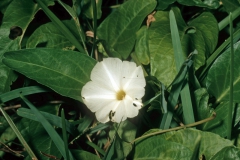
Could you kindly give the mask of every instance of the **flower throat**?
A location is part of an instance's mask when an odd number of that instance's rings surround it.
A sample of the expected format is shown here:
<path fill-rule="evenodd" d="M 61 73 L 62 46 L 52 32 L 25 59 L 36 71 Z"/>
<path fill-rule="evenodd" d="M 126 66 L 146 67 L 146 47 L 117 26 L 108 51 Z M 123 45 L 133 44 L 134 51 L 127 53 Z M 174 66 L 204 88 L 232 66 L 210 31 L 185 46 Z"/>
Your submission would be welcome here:
<path fill-rule="evenodd" d="M 117 100 L 123 100 L 126 94 L 123 90 L 121 90 L 117 92 L 116 96 Z"/>

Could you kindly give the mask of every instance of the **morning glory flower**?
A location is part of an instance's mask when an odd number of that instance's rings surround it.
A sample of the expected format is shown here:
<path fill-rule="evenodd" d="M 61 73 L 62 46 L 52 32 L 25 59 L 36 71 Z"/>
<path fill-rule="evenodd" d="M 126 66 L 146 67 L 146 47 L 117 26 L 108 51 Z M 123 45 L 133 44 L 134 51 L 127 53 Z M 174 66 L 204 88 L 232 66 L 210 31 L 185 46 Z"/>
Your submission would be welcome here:
<path fill-rule="evenodd" d="M 141 66 L 137 67 L 135 63 L 127 61 L 122 61 L 117 58 L 106 58 L 102 61 L 97 63 L 94 67 L 91 73 L 90 77 L 91 81 L 87 82 L 82 89 L 81 95 L 84 103 L 92 112 L 95 112 L 96 117 L 99 122 L 104 123 L 111 121 L 119 123 L 127 119 L 128 118 L 132 118 L 138 115 L 139 110 L 142 106 L 142 102 L 141 98 L 145 95 L 145 88 L 146 83 Z"/>

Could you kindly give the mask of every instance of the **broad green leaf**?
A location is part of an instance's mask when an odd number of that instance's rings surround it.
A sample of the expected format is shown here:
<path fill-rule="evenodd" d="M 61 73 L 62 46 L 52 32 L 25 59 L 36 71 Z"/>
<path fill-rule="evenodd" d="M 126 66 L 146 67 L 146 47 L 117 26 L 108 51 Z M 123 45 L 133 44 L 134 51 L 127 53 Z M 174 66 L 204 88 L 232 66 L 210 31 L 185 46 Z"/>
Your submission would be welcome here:
<path fill-rule="evenodd" d="M 228 159 L 231 160 L 229 159 L 234 160 L 240 160 L 240 150 L 238 148 L 231 146 L 227 146 L 229 147 L 226 147 L 221 150 L 210 159 L 213 160 L 226 160 Z"/>
<path fill-rule="evenodd" d="M 191 159 L 192 154 L 190 149 L 180 144 L 173 142 L 169 142 L 162 138 L 148 138 L 148 140 L 144 140 L 141 142 L 136 144 L 134 158 L 134 160 L 149 159 L 184 159 L 186 160 Z"/>
<path fill-rule="evenodd" d="M 216 118 L 210 121 L 205 123 L 202 126 L 204 127 L 201 129 L 208 131 L 218 134 L 222 137 L 226 137 L 227 135 L 228 118 L 229 106 L 229 102 L 224 102 L 220 104 L 219 104 L 214 111 L 216 112 Z M 233 111 L 232 116 L 233 114 L 233 123 L 234 127 L 238 127 L 238 126 L 240 119 L 240 106 L 238 105 L 234 105 L 233 108 L 234 108 Z"/>
<path fill-rule="evenodd" d="M 72 153 L 76 160 L 99 160 L 101 159 L 97 156 L 89 152 L 82 150 L 71 150 Z"/>
<path fill-rule="evenodd" d="M 205 1 L 199 0 L 177 0 L 178 3 L 189 6 L 192 6 L 205 7 L 212 9 L 217 9 L 220 5 L 220 4 L 219 0 L 203 0 Z"/>
<path fill-rule="evenodd" d="M 205 1 L 199 0 L 171 0 L 167 1 L 163 0 L 158 0 L 158 2 L 157 9 L 159 10 L 163 10 L 167 8 L 168 6 L 176 1 L 181 4 L 184 5 L 189 6 L 193 6 L 204 7 L 212 9 L 217 9 L 220 5 L 219 0 L 203 0 Z"/>
<path fill-rule="evenodd" d="M 139 140 L 136 144 L 134 158 L 135 160 L 142 159 L 152 158 L 153 159 L 187 159 L 185 160 L 194 159 L 198 159 L 203 154 L 208 160 L 212 157 L 222 149 L 228 146 L 233 146 L 231 141 L 222 138 L 218 135 L 209 132 L 205 132 L 193 129 L 183 129 L 183 130 L 168 132 L 160 135 L 156 135 L 145 139 Z"/>
<path fill-rule="evenodd" d="M 223 5 L 227 12 L 232 12 L 240 7 L 240 2 L 237 0 L 223 0 L 221 1 Z"/>
<path fill-rule="evenodd" d="M 209 70 L 208 74 L 206 78 L 206 85 L 209 93 L 215 96 L 217 102 L 228 101 L 229 99 L 229 93 L 230 87 L 229 89 L 230 83 L 229 85 L 230 79 L 230 48 L 229 48 L 221 55 L 214 62 Z M 240 71 L 239 73 L 240 67 L 239 63 L 240 59 L 240 42 L 237 42 L 234 46 L 234 86 L 233 101 L 236 102 L 240 102 L 239 95 L 240 97 L 240 91 L 239 93 L 240 87 Z"/>
<path fill-rule="evenodd" d="M 184 21 L 178 8 L 173 8 L 177 23 L 180 37 L 182 44 L 183 51 L 186 56 L 196 49 L 199 54 L 195 55 L 194 64 L 194 68 L 197 69 L 205 64 L 206 56 L 210 54 L 214 49 L 217 43 L 218 33 L 218 29 L 217 22 L 213 15 L 209 12 L 205 12 L 187 24 Z M 155 76 L 163 83 L 168 86 L 172 81 L 176 75 L 176 70 L 171 37 L 169 17 L 169 11 L 158 11 L 154 16 L 156 20 L 151 25 L 149 29 L 149 45 L 150 55 L 151 75 Z"/>
<path fill-rule="evenodd" d="M 69 97 L 77 100 L 82 101 L 81 94 L 81 90 L 84 84 L 90 80 L 90 73 L 96 62 L 95 60 L 83 54 L 78 52 L 61 50 L 55 49 L 48 49 L 28 49 L 16 51 L 12 51 L 5 54 L 4 55 L 3 63 L 15 70 L 25 75 L 30 78 L 35 80 L 44 85 L 52 89 L 61 95 Z"/>
<path fill-rule="evenodd" d="M 98 38 L 105 41 L 109 52 L 109 55 L 125 59 L 128 57 L 132 50 L 135 42 L 136 37 L 136 33 L 140 27 L 143 22 L 144 18 L 146 18 L 146 16 L 152 12 L 156 5 L 156 1 L 154 0 L 147 0 L 149 1 L 142 0 L 138 0 L 136 4 L 136 0 L 130 0 L 128 1 L 127 1 L 114 11 L 102 22 L 98 28 L 97 34 Z"/>
<path fill-rule="evenodd" d="M 228 125 L 227 121 L 228 115 L 227 117 L 229 110 L 229 103 L 227 102 L 223 103 L 221 103 L 215 110 L 216 114 L 216 118 L 210 121 L 203 124 L 203 128 L 202 129 L 206 131 L 210 131 L 219 135 L 222 137 L 226 137 L 227 135 L 227 125 Z"/>
<path fill-rule="evenodd" d="M 93 11 L 93 6 L 91 2 L 93 0 L 84 0 L 80 3 L 82 3 L 81 9 L 82 7 L 82 12 L 87 18 L 92 19 L 93 19 L 94 16 Z M 97 15 L 97 19 L 100 19 L 102 14 L 102 9 L 101 11 L 102 4 L 102 0 L 98 0 L 96 1 Z"/>
<path fill-rule="evenodd" d="M 5 11 L 8 6 L 13 0 L 1 0 L 0 7 L 0 11 L 4 14 Z"/>
<path fill-rule="evenodd" d="M 0 90 L 0 94 L 9 91 L 11 83 L 16 79 L 16 76 L 11 69 L 10 69 L 3 64 L 2 63 L 3 53 L 4 53 L 11 50 L 17 50 L 21 48 L 21 44 L 22 40 L 27 28 L 30 23 L 34 18 L 34 16 L 37 12 L 39 10 L 39 6 L 31 0 L 21 0 L 21 2 L 18 0 L 13 0 L 8 6 L 4 14 L 0 31 L 1 38 L 0 39 Z M 53 5 L 54 3 L 55 2 L 49 0 L 45 0 L 47 5 Z M 12 33 L 10 35 L 10 33 L 11 28 L 12 29 Z M 13 33 L 14 28 L 15 28 L 15 32 Z"/>
<path fill-rule="evenodd" d="M 129 121 L 127 120 L 120 123 L 119 128 L 117 128 L 118 126 L 116 124 L 116 128 L 118 129 L 117 132 L 118 135 L 116 135 L 114 150 L 115 158 L 122 159 L 126 158 L 128 154 L 129 154 L 132 149 L 132 144 L 131 146 L 130 142 L 135 139 L 137 129 L 135 125 L 134 125 Z M 116 133 L 116 132 L 114 128 L 112 128 L 109 134 L 112 140 Z"/>
<path fill-rule="evenodd" d="M 197 121 L 205 119 L 211 117 L 212 110 L 211 109 L 208 105 L 209 95 L 206 89 L 205 88 L 201 88 L 197 90 L 194 93 L 194 102 L 193 100 L 194 107 L 196 110 L 196 117 Z M 202 128 L 204 124 L 203 124 L 196 126 Z"/>
<path fill-rule="evenodd" d="M 167 0 L 169 1 L 163 0 L 157 0 L 157 5 L 156 9 L 158 10 L 162 10 L 166 9 L 169 5 L 175 2 L 177 0 Z"/>
<path fill-rule="evenodd" d="M 148 28 L 145 26 L 143 26 L 137 33 L 136 39 L 135 52 L 138 59 L 142 64 L 147 65 L 148 65 L 150 61 L 149 57 L 150 53 L 149 54 L 148 38 Z"/>
<path fill-rule="evenodd" d="M 53 48 L 73 50 L 75 49 L 75 46 L 64 36 L 60 30 L 58 30 L 53 22 L 49 22 L 49 23 L 42 25 L 34 31 L 32 35 L 29 38 L 27 42 L 26 48 L 34 48 L 40 45 L 42 48 L 43 46 L 41 45 L 44 45 L 44 47 L 51 48 Z M 67 28 L 75 35 L 78 35 L 78 33 L 75 25 L 73 20 L 65 20 L 67 21 L 62 21 Z M 77 37 L 79 41 L 81 41 L 80 37 Z"/>

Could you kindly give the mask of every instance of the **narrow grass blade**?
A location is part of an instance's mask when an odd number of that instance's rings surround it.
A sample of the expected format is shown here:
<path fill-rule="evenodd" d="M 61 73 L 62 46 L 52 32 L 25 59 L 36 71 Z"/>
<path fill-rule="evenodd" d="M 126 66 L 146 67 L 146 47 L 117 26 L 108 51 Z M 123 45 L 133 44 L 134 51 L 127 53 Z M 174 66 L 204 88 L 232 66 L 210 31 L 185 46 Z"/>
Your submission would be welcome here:
<path fill-rule="evenodd" d="M 58 0 L 58 3 L 64 7 L 65 9 L 71 16 L 75 23 L 76 27 L 78 31 L 78 33 L 81 39 L 82 43 L 83 46 L 86 53 L 88 54 L 87 48 L 85 43 L 84 40 L 83 34 L 86 34 L 84 33 L 83 33 L 80 26 L 79 19 L 77 14 L 77 10 L 75 5 L 74 4 L 74 3 L 78 3 L 77 2 L 73 0 L 73 8 L 72 8 L 66 4 L 64 3 L 60 0 Z"/>
<path fill-rule="evenodd" d="M 89 134 L 92 134 L 104 129 L 109 127 L 111 125 L 108 123 L 104 124 L 100 123 L 102 124 L 99 124 L 95 127 L 89 130 Z"/>
<path fill-rule="evenodd" d="M 61 118 L 55 115 L 49 114 L 50 113 L 40 111 L 40 112 L 49 123 L 55 126 L 62 128 Z M 17 110 L 17 114 L 22 117 L 23 117 L 36 121 L 38 121 L 38 119 L 35 115 L 30 109 L 24 108 L 20 108 Z M 70 123 L 66 120 L 65 119 L 66 129 L 67 131 L 74 136 L 74 135 L 78 135 L 77 134 L 75 130 L 75 126 Z"/>
<path fill-rule="evenodd" d="M 230 12 L 229 16 L 230 32 L 230 42 L 231 40 L 230 47 L 231 50 L 230 55 L 231 53 L 230 58 L 230 79 L 229 86 L 230 84 L 229 103 L 228 119 L 227 132 L 227 138 L 230 139 L 231 139 L 232 127 L 232 118 L 233 104 L 234 106 L 233 99 L 233 91 L 234 87 L 233 89 L 234 77 L 234 56 L 233 39 L 233 28 L 232 15 Z"/>
<path fill-rule="evenodd" d="M 93 33 L 94 31 L 93 44 L 92 49 L 91 56 L 93 56 L 93 54 L 95 51 L 96 46 L 96 42 L 97 28 L 97 13 L 96 0 L 91 0 L 91 1 L 93 8 Z M 97 56 L 96 57 L 97 59 Z"/>
<path fill-rule="evenodd" d="M 78 50 L 83 53 L 86 53 L 82 46 L 81 46 L 79 42 L 76 38 L 64 24 L 59 20 L 57 16 L 54 15 L 50 9 L 49 10 L 47 6 L 46 6 L 42 0 L 36 0 L 36 1 L 45 13 L 49 18 L 56 26 L 56 27 L 60 29 L 65 37 L 67 37 L 72 44 L 75 45 Z"/>
<path fill-rule="evenodd" d="M 175 13 L 171 10 L 169 14 L 170 20 L 170 25 L 172 40 L 174 52 L 174 55 L 176 63 L 177 70 L 179 71 L 181 67 L 181 65 L 184 61 L 185 57 L 182 51 L 182 48 L 180 39 L 177 26 L 176 21 L 174 14 Z M 188 124 L 196 122 L 195 121 L 191 99 L 189 87 L 187 82 L 186 84 L 182 90 L 181 93 L 181 98 L 183 107 L 184 123 Z"/>
<path fill-rule="evenodd" d="M 162 83 L 161 86 L 161 102 L 163 110 L 163 113 L 167 113 L 167 103 L 165 99 L 165 87 Z"/>
<path fill-rule="evenodd" d="M 218 26 L 220 31 L 226 27 L 229 23 L 229 17 L 224 18 L 221 22 L 219 22 Z M 232 20 L 237 19 L 235 18 L 239 17 L 240 13 L 240 9 L 238 6 L 238 10 L 237 8 L 234 12 L 230 13 L 232 14 Z"/>
<path fill-rule="evenodd" d="M 13 130 L 16 135 L 21 143 L 24 147 L 28 153 L 32 160 L 37 160 L 37 158 L 31 149 L 28 145 L 24 138 L 23 138 L 21 134 L 12 120 L 9 116 L 4 110 L 0 104 L 0 111 L 1 111 L 3 115 L 6 119 L 8 123 Z"/>
<path fill-rule="evenodd" d="M 69 152 L 70 152 L 68 148 L 68 141 L 66 129 L 66 125 L 65 120 L 66 122 L 65 116 L 64 109 L 62 109 L 61 112 L 62 127 L 62 133 L 64 144 L 66 156 L 66 160 L 67 160 L 71 159 L 69 157 Z"/>
<path fill-rule="evenodd" d="M 20 95 L 21 98 L 27 105 L 32 111 L 37 118 L 40 123 L 42 124 L 46 131 L 49 135 L 60 152 L 64 158 L 65 159 L 67 159 L 66 154 L 64 147 L 64 143 L 60 136 L 59 135 L 52 126 L 44 117 L 35 107 L 31 102 L 27 100 L 24 96 Z M 71 160 L 75 159 L 73 158 L 71 152 L 69 153 L 70 157 L 70 160 Z"/>
<path fill-rule="evenodd" d="M 206 64 L 204 68 L 200 74 L 199 76 L 199 80 L 200 82 L 204 80 L 205 77 L 208 70 L 217 57 L 221 54 L 224 49 L 230 44 L 231 38 L 229 37 L 225 42 L 220 45 L 222 46 L 219 46 L 217 50 L 207 59 Z M 238 29 L 233 35 L 233 37 L 238 37 L 240 34 L 240 29 Z M 237 38 L 236 41 L 238 40 Z"/>
<path fill-rule="evenodd" d="M 20 92 L 23 96 L 37 93 L 47 92 L 51 91 L 51 90 L 44 87 L 34 86 L 30 86 L 32 87 L 27 87 L 16 89 L 6 93 L 0 95 L 0 102 L 4 103 L 13 99 L 18 98 L 19 98 L 19 96 Z"/>
<path fill-rule="evenodd" d="M 168 111 L 163 117 L 160 126 L 161 129 L 168 129 L 171 123 L 173 115 L 174 109 L 175 106 L 177 105 L 179 96 L 181 92 L 184 82 L 185 84 L 186 79 L 186 75 L 189 69 L 193 62 L 191 61 L 193 60 L 186 60 L 186 61 L 177 75 L 172 84 L 172 87 L 168 98 L 167 107 Z"/>
<path fill-rule="evenodd" d="M 84 118 L 81 119 L 83 120 L 82 123 L 79 124 L 77 128 L 79 135 L 82 135 L 86 130 L 87 129 L 88 129 L 91 124 L 93 120 L 91 117 L 86 115 Z"/>
<path fill-rule="evenodd" d="M 92 142 L 88 141 L 86 141 L 87 144 L 96 150 L 104 156 L 105 155 L 105 151 L 103 150 L 98 146 Z"/>

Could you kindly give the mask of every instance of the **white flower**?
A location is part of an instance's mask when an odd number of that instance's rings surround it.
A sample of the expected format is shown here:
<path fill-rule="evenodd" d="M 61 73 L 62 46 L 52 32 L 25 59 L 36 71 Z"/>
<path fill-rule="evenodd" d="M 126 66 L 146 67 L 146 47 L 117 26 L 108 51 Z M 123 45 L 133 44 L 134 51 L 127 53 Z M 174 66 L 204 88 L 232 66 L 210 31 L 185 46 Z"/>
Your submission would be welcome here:
<path fill-rule="evenodd" d="M 91 73 L 91 81 L 85 84 L 85 85 L 82 89 L 81 95 L 83 99 L 83 101 L 90 110 L 95 113 L 97 120 L 103 123 L 105 123 L 110 120 L 114 122 L 120 123 L 122 121 L 126 120 L 127 117 L 131 118 L 137 116 L 142 104 L 141 98 L 145 95 L 145 88 L 146 83 L 141 66 L 137 67 L 134 62 L 122 61 L 117 58 L 106 58 L 102 61 L 97 63 L 93 69 Z"/>

